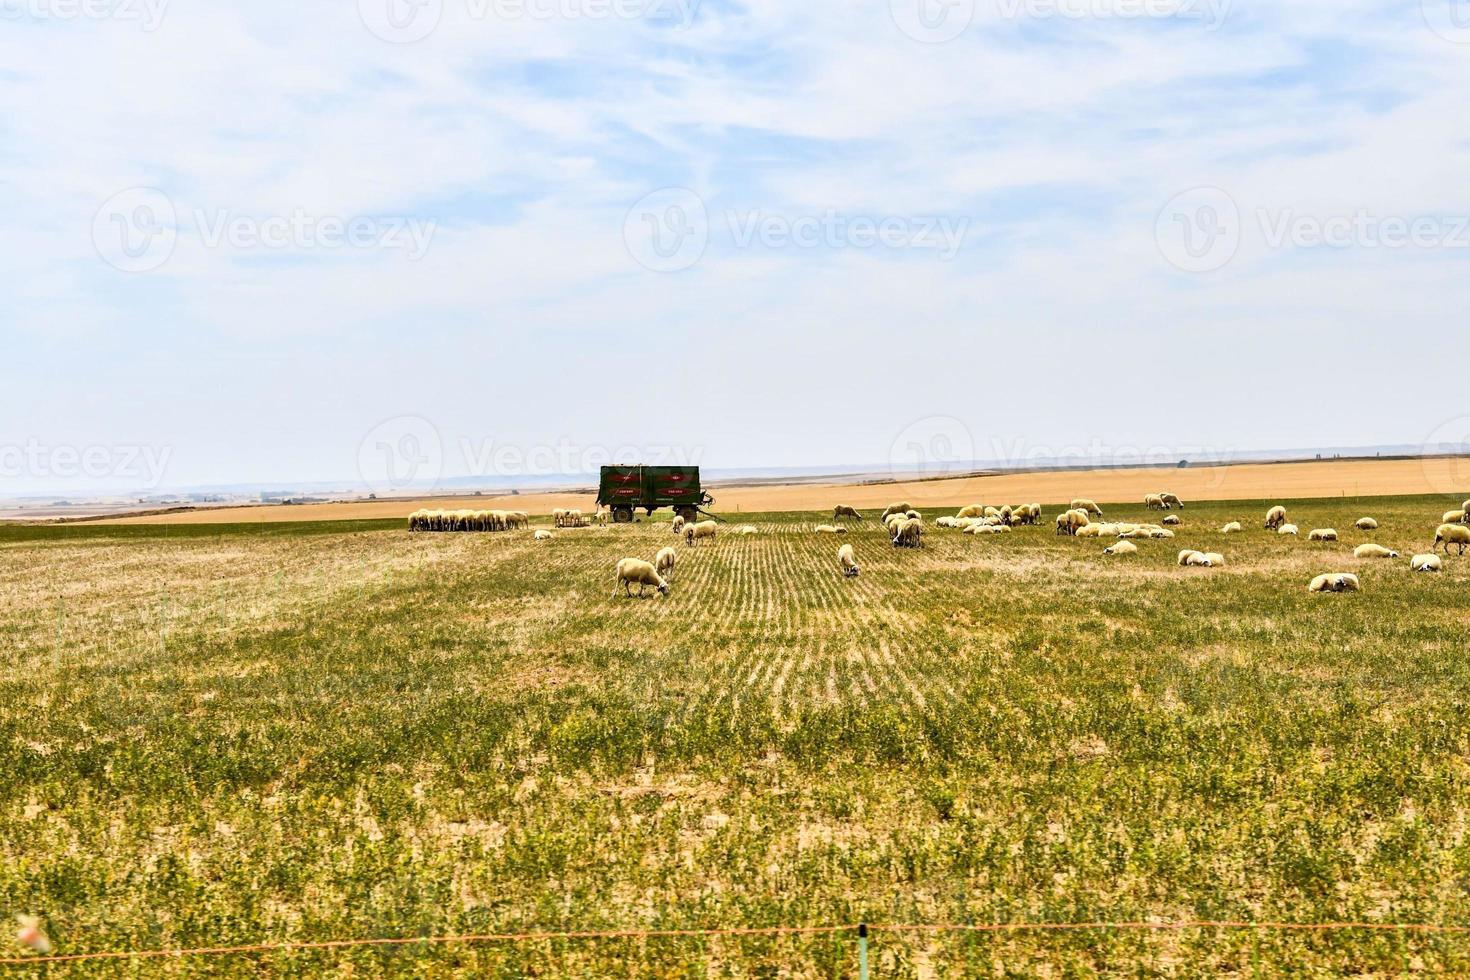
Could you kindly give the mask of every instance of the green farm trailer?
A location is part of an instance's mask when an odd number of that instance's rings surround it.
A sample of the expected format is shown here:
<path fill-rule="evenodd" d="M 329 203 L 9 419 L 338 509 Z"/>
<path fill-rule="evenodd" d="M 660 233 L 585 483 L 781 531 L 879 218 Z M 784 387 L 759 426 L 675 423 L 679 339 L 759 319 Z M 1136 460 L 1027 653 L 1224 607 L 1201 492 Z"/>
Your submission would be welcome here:
<path fill-rule="evenodd" d="M 701 508 L 713 504 L 713 498 L 701 488 L 698 466 L 666 466 L 610 465 L 601 467 L 597 504 L 609 508 L 615 523 L 632 522 L 636 508 L 644 508 L 648 514 L 661 507 L 672 507 L 676 514 L 688 520 L 696 520 Z"/>

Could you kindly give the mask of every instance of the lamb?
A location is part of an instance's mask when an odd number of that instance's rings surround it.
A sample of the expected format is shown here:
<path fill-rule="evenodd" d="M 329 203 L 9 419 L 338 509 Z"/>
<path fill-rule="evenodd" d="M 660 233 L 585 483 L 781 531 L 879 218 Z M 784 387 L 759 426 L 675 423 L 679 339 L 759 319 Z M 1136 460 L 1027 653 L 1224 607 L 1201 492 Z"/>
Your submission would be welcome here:
<path fill-rule="evenodd" d="M 1243 531 L 1242 523 L 1234 521 L 1223 526 L 1220 533 L 1224 534 L 1239 533 Z"/>
<path fill-rule="evenodd" d="M 1354 552 L 1355 557 L 1360 559 L 1379 558 L 1399 558 L 1399 553 L 1376 543 L 1366 543 L 1357 547 Z"/>
<path fill-rule="evenodd" d="M 1374 519 L 1370 517 L 1362 517 L 1355 522 L 1355 526 L 1358 530 L 1365 531 L 1370 531 L 1377 530 L 1379 526 L 1378 522 Z"/>
<path fill-rule="evenodd" d="M 1153 493 L 1145 494 L 1144 503 L 1147 510 L 1163 509 L 1168 509 L 1161 494 Z"/>
<path fill-rule="evenodd" d="M 537 529 L 533 536 L 536 541 L 553 539 L 553 534 L 551 531 L 543 529 Z"/>
<path fill-rule="evenodd" d="M 1182 510 L 1184 506 L 1181 499 L 1175 494 L 1168 492 L 1161 492 L 1160 495 L 1164 503 L 1166 509 L 1175 506 Z"/>
<path fill-rule="evenodd" d="M 1172 514 L 1163 518 L 1161 523 L 1166 526 L 1179 526 L 1182 522 L 1180 517 Z"/>
<path fill-rule="evenodd" d="M 673 519 L 671 526 L 673 531 L 676 535 L 680 534 L 683 530 L 686 523 L 685 518 L 681 515 L 676 515 Z"/>
<path fill-rule="evenodd" d="M 617 577 L 612 597 L 616 597 L 616 590 L 619 585 L 623 586 L 626 595 L 631 597 L 630 585 L 636 582 L 639 586 L 639 598 L 643 597 L 645 586 L 653 586 L 661 596 L 669 593 L 669 585 L 660 575 L 653 564 L 643 560 L 629 557 L 619 560 L 616 566 Z"/>
<path fill-rule="evenodd" d="M 1270 530 L 1275 530 L 1286 523 L 1286 511 L 1283 506 L 1277 505 L 1268 510 L 1265 523 L 1265 529 Z"/>
<path fill-rule="evenodd" d="M 1422 554 L 1411 557 L 1411 571 L 1418 572 L 1441 573 L 1444 568 L 1442 560 L 1437 554 Z"/>
<path fill-rule="evenodd" d="M 1071 501 L 1071 509 L 1076 510 L 1081 510 L 1090 515 L 1102 516 L 1102 510 L 1096 503 L 1091 500 L 1083 498 L 1079 498 Z"/>
<path fill-rule="evenodd" d="M 1186 567 L 1210 567 L 1210 562 L 1207 556 L 1203 553 L 1192 550 L 1184 550 L 1179 553 L 1178 558 L 1178 565 Z"/>
<path fill-rule="evenodd" d="M 862 521 L 863 517 L 855 508 L 845 505 L 837 505 L 834 509 L 833 520 L 834 522 L 841 518 L 850 518 Z"/>
<path fill-rule="evenodd" d="M 1442 518 L 1442 523 L 1450 524 L 1457 523 L 1466 523 L 1467 515 L 1467 509 L 1447 511 Z"/>
<path fill-rule="evenodd" d="M 1103 553 L 1110 556 L 1115 555 L 1121 555 L 1136 554 L 1138 550 L 1137 546 L 1130 541 L 1120 541 L 1115 544 L 1105 549 Z"/>
<path fill-rule="evenodd" d="M 857 577 L 860 572 L 860 567 L 856 561 L 854 549 L 851 544 L 845 544 L 838 549 L 838 561 L 845 577 Z"/>
<path fill-rule="evenodd" d="M 1285 523 L 1280 525 L 1277 529 L 1278 535 L 1299 535 L 1299 530 L 1296 524 Z"/>
<path fill-rule="evenodd" d="M 716 537 L 717 525 L 714 521 L 703 521 L 691 524 L 687 524 L 684 530 L 686 545 L 693 546 L 696 540 L 704 538 L 714 539 Z"/>
<path fill-rule="evenodd" d="M 1309 585 L 1309 592 L 1316 593 L 1327 593 L 1356 592 L 1360 591 L 1360 583 L 1357 576 L 1349 573 L 1330 573 L 1316 576 Z"/>
<path fill-rule="evenodd" d="M 1458 548 L 1458 553 L 1463 555 L 1466 548 L 1470 546 L 1470 526 L 1445 523 L 1437 529 L 1435 540 L 1436 549 L 1442 544 L 1447 556 L 1449 544 L 1456 544 Z"/>
<path fill-rule="evenodd" d="M 1219 553 L 1212 553 L 1204 553 L 1205 560 L 1209 567 L 1223 567 L 1227 564 L 1223 555 Z"/>
<path fill-rule="evenodd" d="M 672 582 L 672 577 L 676 562 L 676 550 L 672 547 L 664 547 L 657 552 L 654 562 L 654 566 L 657 572 L 668 581 Z"/>
<path fill-rule="evenodd" d="M 1308 540 L 1312 541 L 1335 542 L 1339 540 L 1338 534 L 1336 530 L 1331 528 L 1320 528 L 1309 531 Z"/>

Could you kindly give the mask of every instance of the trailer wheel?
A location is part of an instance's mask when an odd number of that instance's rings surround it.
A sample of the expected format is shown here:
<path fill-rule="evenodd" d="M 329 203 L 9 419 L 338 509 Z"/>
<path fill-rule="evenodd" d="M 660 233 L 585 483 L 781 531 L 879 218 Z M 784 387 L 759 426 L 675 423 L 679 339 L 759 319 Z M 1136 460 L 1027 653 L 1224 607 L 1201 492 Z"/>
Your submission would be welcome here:
<path fill-rule="evenodd" d="M 616 506 L 612 508 L 613 523 L 632 523 L 634 514 L 633 508 L 628 506 Z"/>
<path fill-rule="evenodd" d="M 691 523 L 697 521 L 698 517 L 698 508 L 686 505 L 675 508 L 675 513 L 686 521 Z"/>

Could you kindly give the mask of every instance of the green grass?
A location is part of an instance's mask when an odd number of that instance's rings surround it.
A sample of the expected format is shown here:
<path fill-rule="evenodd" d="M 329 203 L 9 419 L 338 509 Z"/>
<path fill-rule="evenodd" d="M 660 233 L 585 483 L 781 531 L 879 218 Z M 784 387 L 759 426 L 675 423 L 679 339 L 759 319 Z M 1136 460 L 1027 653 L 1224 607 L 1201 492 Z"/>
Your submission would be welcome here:
<path fill-rule="evenodd" d="M 614 561 L 674 543 L 665 526 L 585 528 L 536 544 L 527 534 L 410 535 L 398 524 L 0 528 L 0 913 L 41 913 L 60 952 L 529 930 L 717 927 L 836 923 L 1225 919 L 1470 922 L 1467 759 L 1470 755 L 1470 556 L 1450 558 L 1445 576 L 1410 575 L 1407 556 L 1428 549 L 1446 499 L 1293 502 L 1300 540 L 1261 531 L 1266 502 L 1190 506 L 1176 541 L 1141 541 L 1137 557 L 1104 559 L 1104 541 L 1057 538 L 1050 526 L 979 538 L 930 528 L 923 551 L 893 551 L 871 519 L 843 540 L 807 532 L 823 515 L 743 515 L 763 533 L 685 549 L 668 598 L 610 599 Z M 1172 934 L 875 935 L 875 975 L 1468 971 L 1470 939 L 1419 935 L 1190 932 Z M 300 952 L 74 967 L 86 975 L 205 974 L 852 976 L 857 965 L 851 937 L 549 942 Z M 1368 513 L 1402 560 L 1358 562 L 1352 521 Z M 1361 595 L 1309 596 L 1305 584 L 1320 571 L 1359 571 Z M 1228 569 L 1178 569 L 1182 547 L 1224 551 Z M 840 540 L 856 545 L 863 574 L 843 580 L 834 559 Z M 1308 544 L 1307 530 L 1336 526 L 1341 544 Z M 1215 530 L 1234 518 L 1248 530 L 1223 539 Z"/>

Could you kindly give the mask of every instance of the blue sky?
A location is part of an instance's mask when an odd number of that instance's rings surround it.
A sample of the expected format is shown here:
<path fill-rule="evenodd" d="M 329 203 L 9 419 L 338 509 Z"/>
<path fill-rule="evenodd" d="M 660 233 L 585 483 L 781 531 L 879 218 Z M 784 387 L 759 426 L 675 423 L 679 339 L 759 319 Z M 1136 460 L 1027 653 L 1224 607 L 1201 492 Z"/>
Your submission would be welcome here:
<path fill-rule="evenodd" d="M 1470 135 L 1463 104 L 1470 77 L 1470 9 L 1459 27 L 1456 1 L 1260 0 L 807 0 L 368 0 L 325 3 L 105 0 L 83 15 L 64 0 L 0 0 L 0 198 L 10 231 L 0 243 L 0 492 L 82 492 L 103 487 L 358 479 L 379 434 L 430 429 L 438 474 L 473 470 L 468 448 L 577 446 L 581 462 L 618 449 L 673 450 L 717 468 L 885 462 L 914 430 L 985 457 L 1077 447 L 1219 456 L 1254 448 L 1418 442 L 1468 424 L 1464 382 L 1445 362 L 1464 358 L 1470 292 Z M 137 446 L 166 455 L 166 474 L 140 474 L 116 461 Z M 101 451 L 87 473 L 54 461 L 64 448 Z M 1347 227 L 1346 238 L 1323 246 L 1317 232 Z M 1417 221 L 1412 244 L 1391 243 Z"/>

